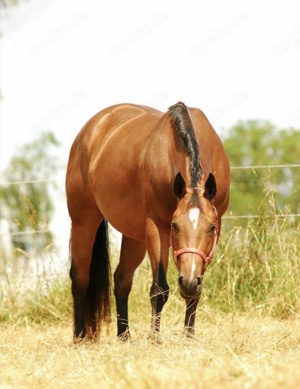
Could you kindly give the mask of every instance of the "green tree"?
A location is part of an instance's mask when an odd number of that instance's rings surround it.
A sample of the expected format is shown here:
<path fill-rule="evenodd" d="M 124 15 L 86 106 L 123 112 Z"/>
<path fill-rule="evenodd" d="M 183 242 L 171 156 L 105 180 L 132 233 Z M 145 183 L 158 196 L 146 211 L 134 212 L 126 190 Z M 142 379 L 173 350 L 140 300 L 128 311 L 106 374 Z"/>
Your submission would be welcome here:
<path fill-rule="evenodd" d="M 292 128 L 288 129 L 277 129 L 268 121 L 251 120 L 238 123 L 230 129 L 224 143 L 230 161 L 231 167 L 242 166 L 263 166 L 300 164 L 300 143 L 299 141 L 300 131 Z M 271 168 L 231 169 L 231 198 L 229 210 L 236 214 L 240 214 L 259 213 L 264 198 L 267 194 L 272 192 L 272 198 L 275 198 L 278 212 L 287 212 L 298 213 L 300 210 L 299 203 L 300 181 L 299 167 L 285 167 Z M 274 208 L 274 203 L 269 206 Z"/>
<path fill-rule="evenodd" d="M 19 1 L 17 0 L 0 0 L 0 9 L 3 8 L 8 8 L 13 7 L 19 4 Z"/>
<path fill-rule="evenodd" d="M 27 232 L 32 232 L 44 230 L 47 231 L 54 211 L 54 204 L 50 190 L 56 187 L 54 181 L 39 182 L 39 180 L 52 178 L 59 168 L 59 163 L 57 157 L 53 156 L 53 149 L 59 146 L 59 143 L 52 132 L 42 132 L 37 139 L 20 147 L 10 161 L 8 166 L 2 175 L 4 182 L 8 184 L 0 186 L 0 197 L 1 203 L 0 218 L 7 220 L 12 234 L 12 242 L 14 246 L 26 251 L 31 250 L 30 235 L 24 234 Z M 44 247 L 52 241 L 52 235 L 49 231 L 44 233 L 37 233 L 35 237 L 35 243 L 36 247 L 40 248 Z"/>

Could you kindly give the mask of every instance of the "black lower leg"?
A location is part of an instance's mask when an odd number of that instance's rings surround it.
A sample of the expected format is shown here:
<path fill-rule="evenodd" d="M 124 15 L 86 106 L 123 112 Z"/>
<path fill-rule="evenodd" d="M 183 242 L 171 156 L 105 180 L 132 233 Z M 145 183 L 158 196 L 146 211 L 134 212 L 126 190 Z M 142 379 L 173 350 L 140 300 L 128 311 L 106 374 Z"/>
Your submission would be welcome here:
<path fill-rule="evenodd" d="M 166 277 L 166 273 L 161 262 L 160 264 L 157 273 L 155 276 L 151 287 L 150 294 L 152 309 L 152 313 L 151 332 L 155 334 L 159 332 L 160 328 L 161 313 L 164 305 L 167 302 L 169 294 L 169 287 L 167 283 Z"/>
<path fill-rule="evenodd" d="M 76 280 L 76 274 L 75 269 L 73 261 L 70 270 L 70 275 L 72 282 L 72 290 L 74 314 L 73 318 L 74 322 L 74 340 L 84 338 L 86 335 L 85 319 L 84 308 L 84 292 L 78 286 Z"/>
<path fill-rule="evenodd" d="M 129 325 L 128 322 L 128 297 L 122 298 L 116 296 L 117 319 L 117 335 L 121 340 L 126 341 L 130 339 Z"/>
<path fill-rule="evenodd" d="M 80 298 L 76 297 L 78 298 L 74 298 L 74 339 L 81 339 L 85 337 L 86 336 L 86 332 L 84 316 L 84 298 Z"/>
<path fill-rule="evenodd" d="M 195 324 L 196 310 L 197 306 L 200 296 L 194 299 L 186 300 L 186 305 L 185 324 L 185 331 L 187 336 L 193 336 L 195 332 Z"/>

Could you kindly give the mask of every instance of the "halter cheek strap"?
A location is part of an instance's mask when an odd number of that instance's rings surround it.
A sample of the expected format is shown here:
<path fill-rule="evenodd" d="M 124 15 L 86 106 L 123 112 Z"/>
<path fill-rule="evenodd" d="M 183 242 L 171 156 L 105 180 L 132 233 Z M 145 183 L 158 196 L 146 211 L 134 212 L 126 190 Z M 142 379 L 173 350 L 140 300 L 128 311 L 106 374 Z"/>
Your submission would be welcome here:
<path fill-rule="evenodd" d="M 206 269 L 206 268 L 210 263 L 212 259 L 214 253 L 218 238 L 218 230 L 219 232 L 218 223 L 218 215 L 217 211 L 215 207 L 212 208 L 214 209 L 216 216 L 216 227 L 214 231 L 214 239 L 213 243 L 212 248 L 208 256 L 203 252 L 202 251 L 195 248 L 183 248 L 176 250 L 175 247 L 173 237 L 173 227 L 171 227 L 171 237 L 170 235 L 171 240 L 170 244 L 172 249 L 174 261 L 176 265 L 177 264 L 177 260 L 180 255 L 187 253 L 192 253 L 200 256 L 205 264 L 204 271 L 203 269 L 202 275 L 203 275 Z"/>

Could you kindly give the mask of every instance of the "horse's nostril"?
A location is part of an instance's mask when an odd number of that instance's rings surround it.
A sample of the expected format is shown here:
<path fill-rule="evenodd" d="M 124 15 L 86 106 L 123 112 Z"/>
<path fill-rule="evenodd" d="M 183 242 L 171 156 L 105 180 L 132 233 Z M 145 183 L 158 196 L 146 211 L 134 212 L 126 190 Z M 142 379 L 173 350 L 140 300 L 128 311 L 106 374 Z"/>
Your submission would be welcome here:
<path fill-rule="evenodd" d="M 193 281 L 191 282 L 189 282 L 185 281 L 183 276 L 179 276 L 178 279 L 178 283 L 179 287 L 184 288 L 194 288 L 200 286 L 202 283 L 202 278 L 200 277 L 195 277 Z"/>
<path fill-rule="evenodd" d="M 178 279 L 178 283 L 181 288 L 183 285 L 183 276 L 179 276 Z"/>

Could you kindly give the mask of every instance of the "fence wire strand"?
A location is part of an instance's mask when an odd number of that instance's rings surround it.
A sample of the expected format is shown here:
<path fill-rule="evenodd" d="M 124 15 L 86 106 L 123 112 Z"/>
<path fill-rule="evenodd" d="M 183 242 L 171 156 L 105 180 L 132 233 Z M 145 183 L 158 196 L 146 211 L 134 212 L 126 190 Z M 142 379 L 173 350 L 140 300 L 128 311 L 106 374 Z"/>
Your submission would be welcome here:
<path fill-rule="evenodd" d="M 300 164 L 279 164 L 275 165 L 258 165 L 236 166 L 231 166 L 229 170 L 244 170 L 249 169 L 253 170 L 258 169 L 287 168 L 299 168 Z M 38 183 L 47 183 L 59 181 L 56 179 L 38 179 L 36 180 L 12 181 L 4 181 L 0 182 L 0 186 L 20 185 L 24 185 Z M 32 230 L 34 231 L 12 232 L 7 234 L 11 236 L 30 235 L 39 234 L 52 232 L 54 231 L 48 230 Z M 224 215 L 222 219 L 252 219 L 261 218 L 261 215 L 254 215 L 248 214 L 250 215 Z M 295 213 L 293 214 L 279 214 L 270 216 L 270 218 L 282 218 L 286 217 L 293 218 L 300 217 L 300 213 Z M 0 232 L 0 236 L 7 235 Z"/>

